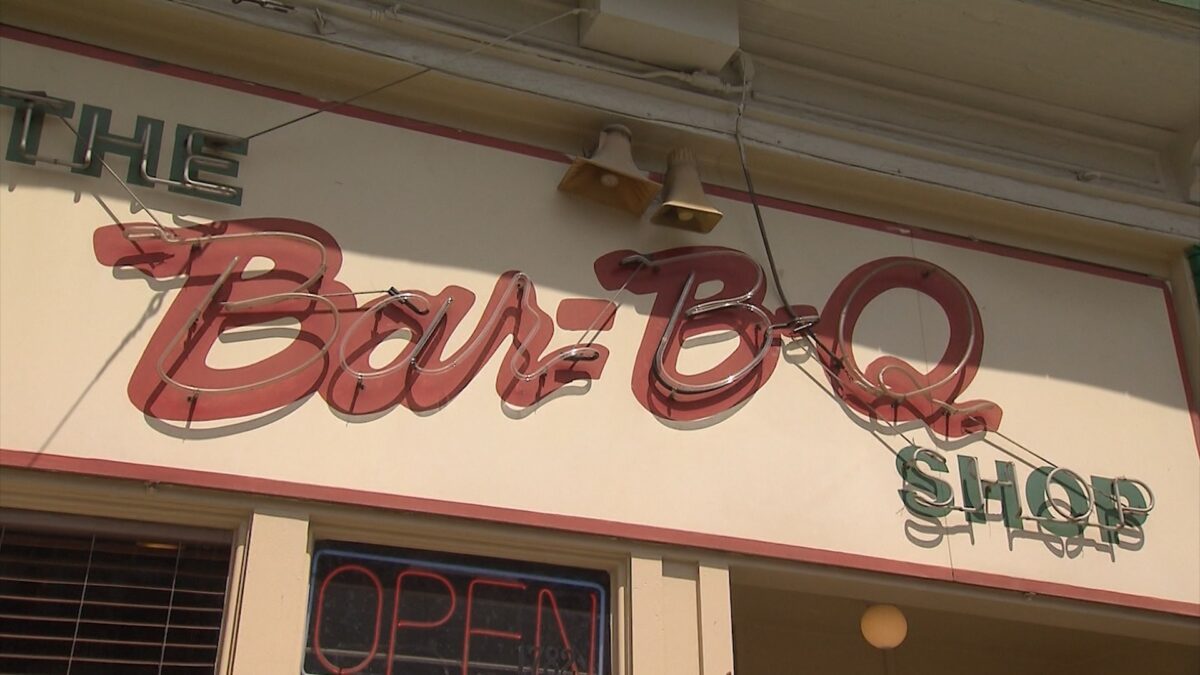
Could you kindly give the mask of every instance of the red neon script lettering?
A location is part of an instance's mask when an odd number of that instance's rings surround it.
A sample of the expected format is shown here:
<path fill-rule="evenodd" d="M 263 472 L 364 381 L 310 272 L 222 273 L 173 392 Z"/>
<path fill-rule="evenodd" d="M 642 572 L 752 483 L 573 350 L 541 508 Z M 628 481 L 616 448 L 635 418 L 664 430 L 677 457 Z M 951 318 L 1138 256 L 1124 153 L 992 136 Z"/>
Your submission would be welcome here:
<path fill-rule="evenodd" d="M 456 596 L 452 583 L 444 576 L 434 572 L 410 569 L 402 572 L 397 575 L 393 612 L 391 624 L 386 675 L 392 675 L 393 671 L 396 639 L 397 632 L 404 627 L 431 629 L 442 626 L 450 620 L 456 608 Z M 435 621 L 422 621 L 400 620 L 401 594 L 405 577 L 417 577 L 431 579 L 441 584 L 446 588 L 450 601 L 444 616 Z"/>
<path fill-rule="evenodd" d="M 572 673 L 579 675 L 579 670 L 575 659 L 573 646 L 570 642 L 555 596 L 550 590 L 544 588 L 539 590 L 537 597 L 537 605 L 535 629 L 534 655 L 532 673 L 540 673 L 541 661 L 543 654 L 542 638 L 543 630 L 543 613 L 544 605 L 548 602 L 566 657 L 565 661 L 569 662 Z M 588 669 L 588 675 L 592 675 L 594 670 L 596 647 L 595 643 L 596 635 L 595 629 L 596 615 L 596 597 L 594 593 L 590 595 L 592 603 Z"/>
<path fill-rule="evenodd" d="M 132 402 L 149 416 L 176 421 L 219 420 L 259 414 L 282 408 L 318 391 L 335 410 L 352 415 L 374 414 L 400 405 L 422 413 L 452 402 L 507 342 L 495 384 L 500 399 L 513 406 L 532 407 L 572 381 L 599 379 L 610 352 L 592 341 L 546 352 L 555 331 L 554 320 L 538 305 L 535 283 L 521 271 L 501 274 L 470 337 L 451 356 L 444 353 L 477 298 L 470 290 L 452 285 L 435 295 L 418 290 L 390 292 L 358 308 L 350 289 L 335 280 L 343 259 L 335 239 L 313 223 L 266 217 L 169 230 L 148 224 L 104 226 L 93 235 L 97 259 L 108 266 L 131 266 L 156 279 L 183 277 L 183 286 L 156 329 L 131 376 L 128 392 Z M 977 305 L 963 284 L 946 270 L 925 261 L 897 257 L 868 262 L 850 273 L 829 297 L 811 338 L 823 347 L 816 350 L 837 396 L 859 414 L 896 423 L 919 420 L 951 438 L 998 428 L 1003 411 L 991 401 L 958 401 L 977 372 L 983 350 L 983 325 Z M 595 273 L 603 288 L 655 296 L 632 372 L 632 392 L 643 408 L 662 419 L 693 423 L 733 411 L 767 382 L 776 368 L 788 316 L 816 316 L 810 305 L 770 311 L 763 304 L 767 288 L 762 267 L 743 252 L 719 247 L 692 247 L 644 255 L 617 250 L 595 260 Z M 898 357 L 884 356 L 861 369 L 854 358 L 853 332 L 869 301 L 894 288 L 908 288 L 929 296 L 942 307 L 952 329 L 946 351 L 932 371 L 923 374 Z M 225 332 L 281 319 L 297 320 L 301 328 L 283 349 L 252 364 L 234 368 L 213 368 L 205 360 Z M 686 340 L 712 332 L 734 332 L 739 343 L 730 355 L 701 373 L 683 374 L 678 367 Z M 612 326 L 608 302 L 573 299 L 559 307 L 566 324 L 602 331 Z M 384 341 L 405 330 L 410 344 L 383 369 L 369 366 L 370 354 Z M 261 256 L 274 265 L 267 273 L 247 273 L 247 263 Z M 715 282 L 721 287 L 714 295 L 701 297 L 701 286 Z M 595 307 L 595 318 L 579 316 L 581 308 Z"/>
<path fill-rule="evenodd" d="M 466 619 L 464 633 L 464 644 L 461 664 L 462 668 L 462 675 L 468 675 L 469 665 L 470 643 L 473 635 L 477 635 L 510 640 L 519 641 L 523 638 L 520 633 L 487 628 L 475 628 L 472 624 L 472 617 L 476 587 L 482 585 L 523 590 L 527 587 L 521 582 L 494 579 L 476 578 L 469 582 L 467 593 Z"/>
<path fill-rule="evenodd" d="M 897 423 L 919 420 L 951 438 L 998 428 L 1002 414 L 1000 407 L 989 401 L 955 402 L 975 377 L 982 356 L 984 333 L 978 306 L 962 283 L 947 271 L 926 261 L 901 256 L 869 262 L 852 271 L 835 289 L 827 301 L 815 330 L 815 337 L 828 347 L 829 353 L 819 349 L 817 354 L 826 367 L 835 393 L 852 408 L 865 415 Z M 937 365 L 928 373 L 920 373 L 904 360 L 891 356 L 879 357 L 862 370 L 854 358 L 852 337 L 856 323 L 869 303 L 884 292 L 896 288 L 913 289 L 930 297 L 942 308 L 950 327 L 948 344 Z"/>
<path fill-rule="evenodd" d="M 360 565 L 348 564 L 332 570 L 321 583 L 313 626 L 313 642 L 315 655 L 320 663 L 328 672 L 346 675 L 352 675 L 366 668 L 373 660 L 377 651 L 379 638 L 379 625 L 381 620 L 383 591 L 380 579 L 370 570 Z M 373 639 L 369 652 L 359 663 L 352 667 L 335 666 L 325 655 L 321 646 L 321 631 L 326 594 L 331 581 L 340 574 L 354 572 L 367 576 L 375 588 L 376 603 L 375 622 L 371 631 Z M 389 650 L 389 674 L 391 660 Z"/>
<path fill-rule="evenodd" d="M 313 358 L 336 338 L 337 310 L 350 311 L 356 306 L 352 297 L 334 295 L 331 300 L 316 301 L 310 295 L 346 294 L 350 289 L 335 280 L 343 259 L 339 247 L 327 232 L 309 223 L 281 218 L 264 218 L 222 222 L 171 231 L 176 242 L 154 237 L 128 238 L 134 232 L 162 231 L 150 224 L 104 226 L 93 233 L 96 258 L 104 265 L 133 267 L 154 278 L 167 279 L 185 274 L 184 284 L 156 329 L 131 376 L 128 391 L 131 401 L 144 413 L 163 420 L 217 420 L 262 413 L 286 406 L 315 392 L 326 375 L 326 358 Z M 299 321 L 299 332 L 284 349 L 255 363 L 235 368 L 212 368 L 205 361 L 221 336 L 231 329 L 291 318 Z M 274 267 L 260 275 L 246 274 L 247 264 L 255 257 L 269 258 Z M 320 275 L 307 289 L 298 288 L 313 275 Z"/>
<path fill-rule="evenodd" d="M 654 294 L 655 298 L 634 366 L 632 385 L 634 396 L 649 411 L 660 418 L 678 421 L 697 421 L 731 410 L 745 401 L 771 377 L 777 363 L 781 342 L 769 325 L 777 319 L 761 305 L 767 291 L 761 267 L 741 251 L 713 247 L 677 248 L 642 257 L 632 251 L 614 251 L 596 260 L 595 272 L 603 287 L 610 289 L 624 288 L 635 294 Z M 684 340 L 713 331 L 734 331 L 740 342 L 732 354 L 702 373 L 684 375 L 678 371 L 678 361 Z M 716 281 L 723 287 L 713 298 L 697 298 L 700 285 Z M 798 314 L 816 314 L 812 307 L 798 307 Z"/>
<path fill-rule="evenodd" d="M 452 400 L 470 383 L 508 337 L 512 338 L 496 379 L 496 391 L 507 404 L 524 407 L 531 406 L 572 381 L 598 379 L 609 354 L 606 348 L 595 343 L 582 348 L 565 347 L 539 358 L 554 335 L 554 321 L 538 306 L 533 282 L 524 273 L 507 272 L 499 278 L 478 324 L 463 346 L 447 358 L 443 356 L 447 345 L 476 299 L 468 289 L 451 286 L 435 297 L 414 290 L 404 303 L 388 297 L 377 302 L 389 304 L 374 315 L 365 327 L 359 322 L 345 326 L 344 345 L 337 346 L 346 363 L 335 371 L 324 394 L 334 409 L 351 414 L 366 414 L 385 410 L 398 404 L 419 412 L 437 409 Z M 367 361 L 371 351 L 398 330 L 407 330 L 414 336 L 403 352 L 386 367 L 372 370 Z"/>

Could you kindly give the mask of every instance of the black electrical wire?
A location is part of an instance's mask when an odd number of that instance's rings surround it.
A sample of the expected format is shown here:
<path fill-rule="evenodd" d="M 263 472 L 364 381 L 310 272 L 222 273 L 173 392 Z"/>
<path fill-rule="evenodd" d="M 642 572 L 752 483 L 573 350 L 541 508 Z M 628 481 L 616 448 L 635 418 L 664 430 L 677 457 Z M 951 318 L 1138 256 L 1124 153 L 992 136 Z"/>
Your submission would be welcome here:
<path fill-rule="evenodd" d="M 820 320 L 820 316 L 810 317 L 801 317 L 795 311 L 787 297 L 782 285 L 770 240 L 749 169 L 741 127 L 747 97 L 751 87 L 750 66 L 747 56 L 742 52 L 741 64 L 743 76 L 741 97 L 735 122 L 734 136 L 739 154 L 740 162 L 749 199 L 754 212 L 760 236 L 766 256 L 775 291 L 782 303 L 789 320 L 785 325 L 793 334 L 804 338 L 827 355 L 836 368 L 842 362 L 837 356 L 816 337 L 812 330 L 813 326 Z"/>
<path fill-rule="evenodd" d="M 765 251 L 776 292 L 783 304 L 784 308 L 792 322 L 798 322 L 802 320 L 795 312 L 786 296 L 781 283 L 778 270 L 753 183 L 746 159 L 744 144 L 739 130 L 735 135 L 739 151 L 742 171 L 759 230 L 761 240 Z"/>

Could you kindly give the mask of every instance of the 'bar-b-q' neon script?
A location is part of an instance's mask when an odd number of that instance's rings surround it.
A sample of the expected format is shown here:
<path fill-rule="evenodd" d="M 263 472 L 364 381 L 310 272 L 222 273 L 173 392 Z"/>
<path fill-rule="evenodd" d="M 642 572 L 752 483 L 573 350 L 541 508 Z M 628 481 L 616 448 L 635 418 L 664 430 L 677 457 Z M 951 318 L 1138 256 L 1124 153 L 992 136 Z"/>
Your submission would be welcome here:
<path fill-rule="evenodd" d="M 610 352 L 594 339 L 613 324 L 616 304 L 602 300 L 564 300 L 558 309 L 558 327 L 586 330 L 577 343 L 547 352 L 557 323 L 539 306 L 534 278 L 521 271 L 504 272 L 497 281 L 469 338 L 450 354 L 447 346 L 477 298 L 469 289 L 451 285 L 438 292 L 390 289 L 359 305 L 358 294 L 338 280 L 343 254 L 333 236 L 310 222 L 261 217 L 167 230 L 153 224 L 107 225 L 94 232 L 94 251 L 102 265 L 133 267 L 155 278 L 186 277 L 183 285 L 154 332 L 131 376 L 128 391 L 133 404 L 153 418 L 181 421 L 220 420 L 266 413 L 318 393 L 338 412 L 354 415 L 376 414 L 401 405 L 414 411 L 432 411 L 452 401 L 506 343 L 504 362 L 496 378 L 496 392 L 508 405 L 524 407 L 538 403 L 570 382 L 598 379 Z M 894 423 L 921 421 L 950 438 L 998 428 L 1003 411 L 992 401 L 958 401 L 979 368 L 984 335 L 978 306 L 962 283 L 947 271 L 926 261 L 901 256 L 862 264 L 839 283 L 819 314 L 812 306 L 768 309 L 763 269 L 744 252 L 720 247 L 690 247 L 645 254 L 623 250 L 602 255 L 593 265 L 598 282 L 617 296 L 625 292 L 654 297 L 633 370 L 632 391 L 641 405 L 660 419 L 698 421 L 734 409 L 767 382 L 776 367 L 784 339 L 795 334 L 788 316 L 811 317 L 817 324 L 803 336 L 814 343 L 835 395 L 860 414 Z M 854 327 L 870 300 L 894 288 L 909 288 L 927 295 L 940 305 L 951 327 L 947 349 L 931 372 L 921 373 L 900 358 L 884 356 L 860 369 L 853 352 Z M 237 368 L 212 368 L 205 361 L 223 331 L 283 319 L 298 320 L 301 329 L 286 347 L 260 361 Z M 738 337 L 737 349 L 703 373 L 682 374 L 677 364 L 685 339 L 716 330 L 733 331 Z M 399 330 L 412 335 L 404 350 L 382 369 L 369 365 L 370 352 Z M 721 282 L 720 297 L 698 299 L 698 288 L 710 281 Z M 273 267 L 266 273 L 246 273 L 253 258 L 268 258 Z"/>

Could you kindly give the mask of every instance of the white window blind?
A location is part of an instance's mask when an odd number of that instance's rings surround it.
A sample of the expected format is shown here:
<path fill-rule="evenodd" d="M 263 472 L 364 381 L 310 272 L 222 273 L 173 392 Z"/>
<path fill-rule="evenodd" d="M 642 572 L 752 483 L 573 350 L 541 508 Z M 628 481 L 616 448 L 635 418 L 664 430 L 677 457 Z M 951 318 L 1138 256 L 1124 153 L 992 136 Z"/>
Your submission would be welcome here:
<path fill-rule="evenodd" d="M 71 532 L 40 525 L 0 523 L 0 673 L 18 675 L 210 675 L 215 672 L 229 571 L 231 548 L 227 534 L 215 541 L 195 541 L 163 527 L 139 528 L 138 524 L 105 522 L 104 528 L 75 527 Z"/>

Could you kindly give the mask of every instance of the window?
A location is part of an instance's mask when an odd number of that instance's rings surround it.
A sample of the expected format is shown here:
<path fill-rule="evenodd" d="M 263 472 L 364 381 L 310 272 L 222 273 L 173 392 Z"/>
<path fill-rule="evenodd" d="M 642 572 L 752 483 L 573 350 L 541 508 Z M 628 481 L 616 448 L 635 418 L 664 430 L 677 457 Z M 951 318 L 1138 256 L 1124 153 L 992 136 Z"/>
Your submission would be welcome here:
<path fill-rule="evenodd" d="M 0 673 L 28 675 L 55 674 L 86 675 L 210 675 L 215 672 L 229 571 L 231 547 L 229 534 L 110 521 L 55 518 L 40 514 L 6 513 L 0 526 Z"/>
<path fill-rule="evenodd" d="M 315 543 L 304 670 L 309 674 L 370 675 L 443 675 L 447 673 L 477 675 L 609 675 L 609 579 L 606 572 L 495 559 L 324 541 Z"/>

